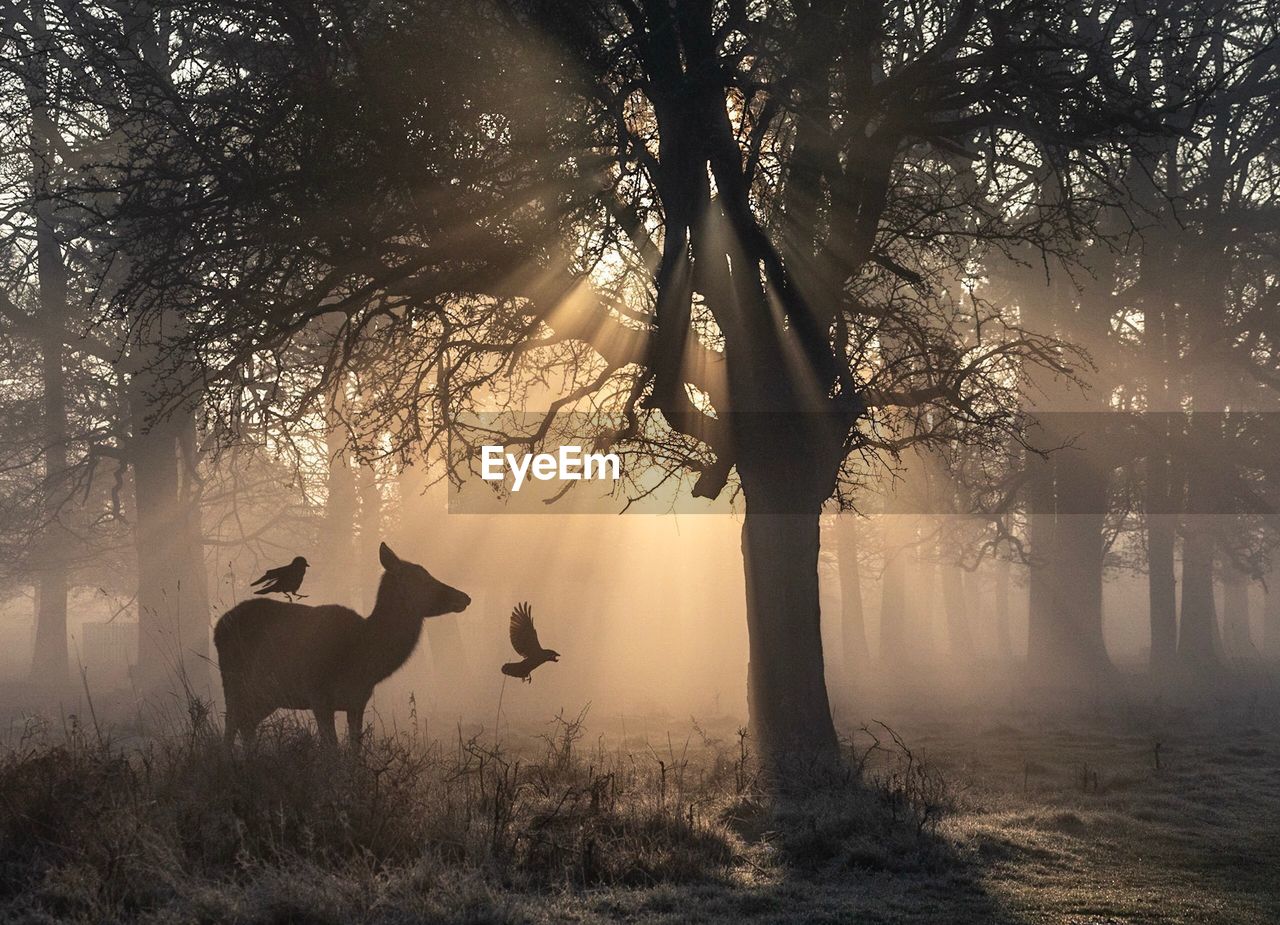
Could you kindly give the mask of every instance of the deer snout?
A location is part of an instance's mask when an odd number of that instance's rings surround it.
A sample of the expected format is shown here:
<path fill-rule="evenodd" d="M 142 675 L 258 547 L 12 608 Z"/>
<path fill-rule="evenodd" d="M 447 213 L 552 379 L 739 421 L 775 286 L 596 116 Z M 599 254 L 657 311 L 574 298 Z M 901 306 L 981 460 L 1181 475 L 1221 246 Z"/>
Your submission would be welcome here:
<path fill-rule="evenodd" d="M 462 612 L 470 605 L 471 601 L 470 596 L 463 592 L 457 591 L 456 595 L 454 612 Z"/>

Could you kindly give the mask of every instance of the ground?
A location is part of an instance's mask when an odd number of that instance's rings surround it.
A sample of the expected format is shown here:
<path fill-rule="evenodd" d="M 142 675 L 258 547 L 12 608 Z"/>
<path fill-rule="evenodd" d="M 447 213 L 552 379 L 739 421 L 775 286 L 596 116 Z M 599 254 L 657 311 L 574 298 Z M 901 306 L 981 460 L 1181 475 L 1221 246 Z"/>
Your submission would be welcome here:
<path fill-rule="evenodd" d="M 49 921 L 681 922 L 1280 922 L 1280 716 L 1270 695 L 1246 692 L 1176 707 L 1149 695 L 1050 710 L 1027 701 L 994 708 L 952 701 L 950 712 L 868 698 L 866 718 L 846 725 L 848 768 L 809 791 L 772 798 L 759 787 L 749 749 L 730 720 L 665 720 L 670 736 L 622 739 L 571 716 L 493 744 L 480 729 L 441 743 L 408 736 L 377 740 L 359 761 L 325 752 L 297 725 L 280 723 L 253 755 L 222 753 L 214 728 L 175 730 L 145 745 L 78 726 L 30 729 L 12 740 L 0 774 L 0 898 L 6 920 Z"/>
<path fill-rule="evenodd" d="M 855 857 L 800 875 L 773 856 L 766 841 L 746 853 L 754 863 L 738 869 L 732 882 L 679 889 L 669 887 L 596 897 L 567 895 L 540 906 L 547 921 L 564 916 L 589 921 L 619 917 L 658 922 L 719 921 L 1197 923 L 1280 922 L 1280 716 L 1251 695 L 1214 704 L 1212 720 L 1197 711 L 1146 707 L 1124 716 L 1104 708 L 1066 716 L 1042 709 L 994 711 L 994 718 L 937 720 L 915 710 L 897 720 L 895 729 L 912 750 L 941 774 L 955 790 L 955 805 L 938 823 L 934 850 L 925 857 Z"/>

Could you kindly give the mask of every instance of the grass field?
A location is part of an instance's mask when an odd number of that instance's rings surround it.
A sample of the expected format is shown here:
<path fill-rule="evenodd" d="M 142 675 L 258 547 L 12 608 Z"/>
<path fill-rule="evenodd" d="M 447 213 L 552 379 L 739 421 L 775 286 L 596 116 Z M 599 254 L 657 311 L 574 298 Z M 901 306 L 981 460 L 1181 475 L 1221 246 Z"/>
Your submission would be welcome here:
<path fill-rule="evenodd" d="M 15 724 L 0 762 L 0 909 L 6 921 L 473 922 L 605 921 L 1280 922 L 1280 727 L 1274 705 L 1252 695 L 1216 703 L 1208 713 L 1148 705 L 1054 713 L 1012 706 L 957 721 L 899 705 L 888 727 L 870 719 L 848 732 L 846 767 L 798 791 L 769 795 L 758 778 L 750 744 L 730 722 L 667 721 L 668 734 L 626 738 L 593 726 L 590 715 L 559 717 L 543 727 L 505 731 L 501 744 L 482 729 L 429 738 L 416 728 L 374 738 L 359 758 L 323 751 L 306 728 L 288 718 L 270 725 L 256 750 L 225 752 L 214 724 L 200 717 L 163 735 L 142 737 L 69 720 Z"/>

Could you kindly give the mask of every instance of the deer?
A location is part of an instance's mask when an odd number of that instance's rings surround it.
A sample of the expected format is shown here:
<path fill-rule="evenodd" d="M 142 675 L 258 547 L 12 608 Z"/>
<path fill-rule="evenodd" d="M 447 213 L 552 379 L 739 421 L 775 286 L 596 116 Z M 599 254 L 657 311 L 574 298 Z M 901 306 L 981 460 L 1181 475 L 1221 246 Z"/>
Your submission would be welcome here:
<path fill-rule="evenodd" d="M 214 639 L 226 703 L 225 743 L 231 748 L 238 733 L 247 747 L 254 743 L 258 725 L 277 709 L 311 710 L 322 742 L 336 747 L 335 712 L 346 712 L 349 745 L 358 750 L 362 738 L 365 708 L 376 685 L 403 666 L 417 645 L 425 618 L 464 611 L 471 602 L 469 595 L 436 579 L 423 566 L 402 560 L 383 542 L 378 552 L 383 571 L 373 609 L 366 619 L 344 605 L 308 605 L 269 599 L 244 600 L 222 615 L 215 626 Z"/>

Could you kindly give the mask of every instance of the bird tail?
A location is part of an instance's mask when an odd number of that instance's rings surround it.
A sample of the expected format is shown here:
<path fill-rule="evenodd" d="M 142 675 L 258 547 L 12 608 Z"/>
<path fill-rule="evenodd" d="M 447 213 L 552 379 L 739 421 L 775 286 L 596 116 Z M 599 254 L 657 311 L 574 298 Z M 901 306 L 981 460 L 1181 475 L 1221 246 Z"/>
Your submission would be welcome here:
<path fill-rule="evenodd" d="M 272 593 L 273 589 L 270 587 L 265 587 L 260 589 L 253 592 L 255 594 L 265 594 Z"/>
<path fill-rule="evenodd" d="M 264 576 L 256 580 L 251 582 L 250 585 L 252 587 L 260 585 L 265 583 L 270 580 L 268 576 Z"/>
<path fill-rule="evenodd" d="M 501 668 L 502 673 L 508 676 L 515 677 L 523 677 L 522 670 L 524 666 L 522 662 L 504 663 Z"/>

